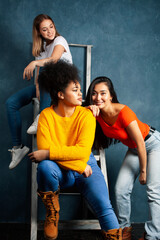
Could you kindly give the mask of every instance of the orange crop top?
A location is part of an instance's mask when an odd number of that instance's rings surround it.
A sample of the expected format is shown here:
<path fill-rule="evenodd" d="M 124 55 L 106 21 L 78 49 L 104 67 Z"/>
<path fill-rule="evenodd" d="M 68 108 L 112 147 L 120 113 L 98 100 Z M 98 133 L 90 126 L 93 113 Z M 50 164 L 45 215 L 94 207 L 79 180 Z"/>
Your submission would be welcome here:
<path fill-rule="evenodd" d="M 101 115 L 101 114 L 97 117 L 97 121 L 98 121 L 103 131 L 103 132 L 107 137 L 117 139 L 121 141 L 122 143 L 130 148 L 136 148 L 136 143 L 131 139 L 126 130 L 126 128 L 132 121 L 136 120 L 140 129 L 141 132 L 144 139 L 148 135 L 150 127 L 145 123 L 141 122 L 137 117 L 135 113 L 127 106 L 125 105 L 121 110 L 115 123 L 111 126 L 106 123 L 103 119 Z"/>

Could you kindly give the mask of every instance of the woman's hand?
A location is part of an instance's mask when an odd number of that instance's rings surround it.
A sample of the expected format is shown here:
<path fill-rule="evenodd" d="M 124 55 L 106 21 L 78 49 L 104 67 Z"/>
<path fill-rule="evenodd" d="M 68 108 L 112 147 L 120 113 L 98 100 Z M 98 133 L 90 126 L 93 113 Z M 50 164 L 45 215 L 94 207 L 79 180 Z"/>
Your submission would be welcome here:
<path fill-rule="evenodd" d="M 146 183 L 146 171 L 141 171 L 140 173 L 139 180 L 140 184 L 145 185 Z"/>
<path fill-rule="evenodd" d="M 23 75 L 23 79 L 27 78 L 27 80 L 30 80 L 33 76 L 33 72 L 36 66 L 36 61 L 32 61 L 24 70 Z"/>
<path fill-rule="evenodd" d="M 92 170 L 90 166 L 91 165 L 87 165 L 83 173 L 83 176 L 87 178 L 88 177 L 92 175 Z"/>
<path fill-rule="evenodd" d="M 49 159 L 49 150 L 38 150 L 29 154 L 28 153 L 29 158 L 33 161 L 32 162 L 38 163 L 42 161 L 43 160 Z"/>
<path fill-rule="evenodd" d="M 87 107 L 85 107 L 91 110 L 93 114 L 94 117 L 97 117 L 99 115 L 100 111 L 98 106 L 94 105 L 90 105 Z"/>

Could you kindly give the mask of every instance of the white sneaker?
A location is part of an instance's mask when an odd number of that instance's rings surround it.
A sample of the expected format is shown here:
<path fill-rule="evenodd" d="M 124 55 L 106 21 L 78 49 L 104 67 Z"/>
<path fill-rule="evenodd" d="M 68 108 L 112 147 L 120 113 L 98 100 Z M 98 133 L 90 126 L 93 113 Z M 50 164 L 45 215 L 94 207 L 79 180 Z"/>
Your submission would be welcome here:
<path fill-rule="evenodd" d="M 12 158 L 11 162 L 9 166 L 9 169 L 12 169 L 16 167 L 24 157 L 29 151 L 29 148 L 25 146 L 20 147 L 22 148 L 14 149 L 14 148 L 7 150 L 11 152 Z"/>
<path fill-rule="evenodd" d="M 38 121 L 39 119 L 40 114 L 38 114 L 31 126 L 28 128 L 27 133 L 30 134 L 36 134 L 37 132 Z"/>

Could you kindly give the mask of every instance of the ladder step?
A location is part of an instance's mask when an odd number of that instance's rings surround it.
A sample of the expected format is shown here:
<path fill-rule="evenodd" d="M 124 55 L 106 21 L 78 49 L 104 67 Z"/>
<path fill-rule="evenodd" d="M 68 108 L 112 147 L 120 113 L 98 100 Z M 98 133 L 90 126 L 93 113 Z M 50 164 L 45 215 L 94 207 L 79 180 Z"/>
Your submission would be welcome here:
<path fill-rule="evenodd" d="M 68 220 L 64 221 L 64 220 L 59 222 L 59 230 L 94 230 L 92 229 L 96 230 L 100 230 L 101 229 L 99 223 L 99 221 L 94 219 L 95 220 Z M 43 230 L 44 224 L 44 222 L 42 221 L 40 222 L 38 222 L 38 230 Z"/>

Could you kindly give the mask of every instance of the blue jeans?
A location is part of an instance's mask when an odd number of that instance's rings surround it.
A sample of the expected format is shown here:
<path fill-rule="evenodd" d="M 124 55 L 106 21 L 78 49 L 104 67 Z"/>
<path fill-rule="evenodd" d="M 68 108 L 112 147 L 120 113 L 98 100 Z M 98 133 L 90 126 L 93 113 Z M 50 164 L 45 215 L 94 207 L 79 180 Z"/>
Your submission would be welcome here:
<path fill-rule="evenodd" d="M 147 153 L 147 190 L 148 200 L 150 211 L 150 219 L 145 223 L 146 239 L 151 240 L 156 240 L 160 239 L 160 133 L 156 130 L 149 139 L 145 142 Z M 123 163 L 120 170 L 117 180 L 115 188 L 117 208 L 118 212 L 118 217 L 121 228 L 125 227 L 130 226 L 131 202 L 130 197 L 133 187 L 135 181 L 138 176 L 140 171 L 139 166 L 139 159 L 137 153 L 137 149 L 128 149 Z"/>
<path fill-rule="evenodd" d="M 49 107 L 51 104 L 51 98 L 49 93 L 44 90 L 41 86 L 39 86 L 40 88 L 40 112 L 47 107 Z"/>
<path fill-rule="evenodd" d="M 10 97 L 8 99 L 6 102 L 7 113 L 9 126 L 10 128 L 13 146 L 17 146 L 21 144 L 22 144 L 21 135 L 21 131 L 22 125 L 21 116 L 19 110 L 26 105 L 28 105 L 32 100 L 32 98 L 36 97 L 36 89 L 34 85 L 31 85 L 19 91 Z"/>
<path fill-rule="evenodd" d="M 61 190 L 62 189 L 75 185 L 79 191 L 84 197 L 87 201 L 95 213 L 100 222 L 101 228 L 105 231 L 111 229 L 115 229 L 119 228 L 119 224 L 111 205 L 109 198 L 108 191 L 104 178 L 103 174 L 98 166 L 93 154 L 91 154 L 88 163 L 91 167 L 93 172 L 91 176 L 87 178 L 81 175 L 74 171 L 69 170 L 65 170 L 59 167 L 58 164 L 53 161 L 49 160 L 45 160 L 39 163 L 38 166 L 37 178 L 39 190 L 46 192 L 51 191 L 55 192 L 60 185 Z"/>
<path fill-rule="evenodd" d="M 27 105 L 33 100 L 31 99 L 36 97 L 36 90 L 35 85 L 31 85 L 21 90 L 14 94 L 10 97 L 8 99 L 6 102 L 7 113 L 9 126 L 11 132 L 12 142 L 13 146 L 17 146 L 21 144 L 22 144 L 21 133 L 22 124 L 21 117 L 19 110 L 26 105 Z M 40 112 L 45 108 L 49 106 L 51 101 L 49 94 L 41 90 L 40 108 Z"/>

